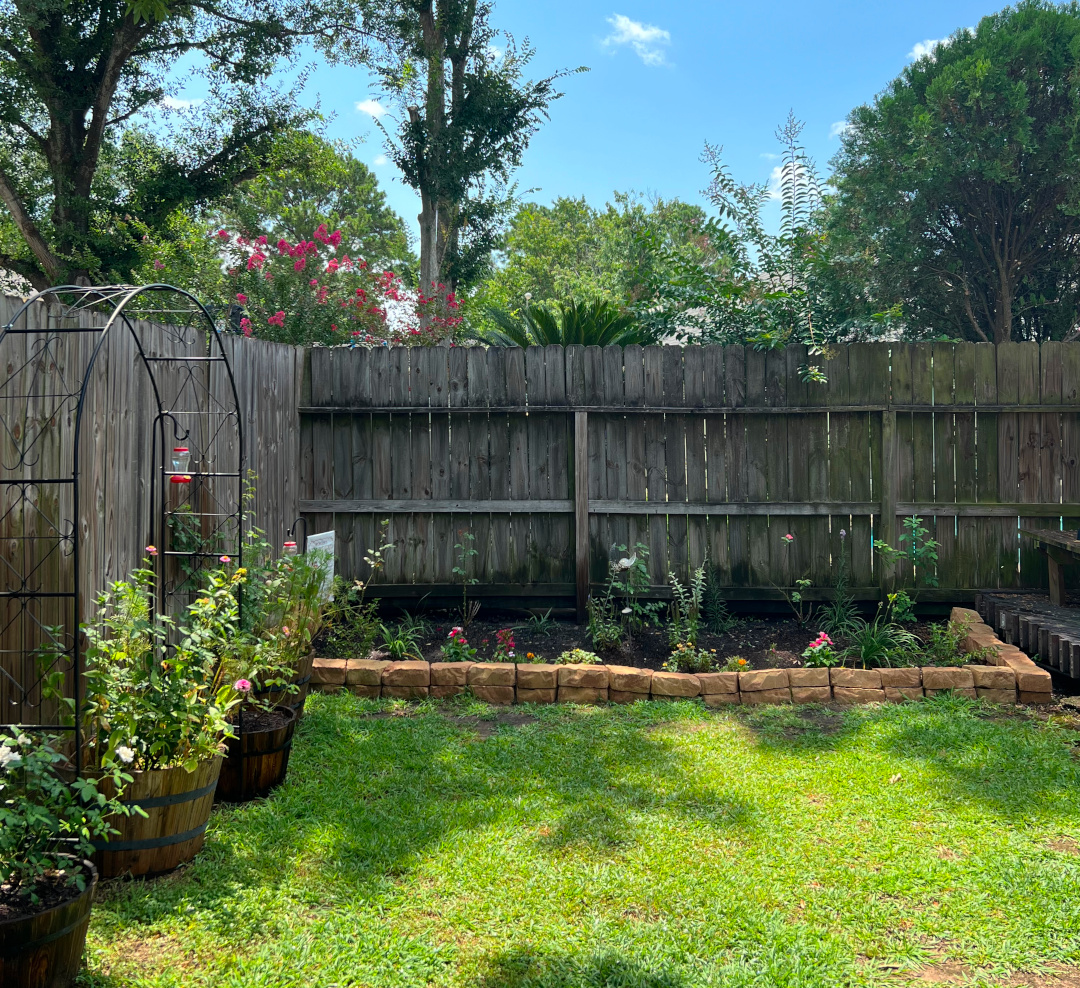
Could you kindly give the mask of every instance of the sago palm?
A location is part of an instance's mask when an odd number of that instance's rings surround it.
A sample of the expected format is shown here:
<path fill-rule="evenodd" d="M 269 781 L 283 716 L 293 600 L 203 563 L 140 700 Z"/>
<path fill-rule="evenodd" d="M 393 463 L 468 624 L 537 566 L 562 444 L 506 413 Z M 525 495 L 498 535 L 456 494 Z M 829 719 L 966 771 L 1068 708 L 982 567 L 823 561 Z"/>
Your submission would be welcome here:
<path fill-rule="evenodd" d="M 607 300 L 595 299 L 589 302 L 572 301 L 527 307 L 518 316 L 499 309 L 490 309 L 487 314 L 497 328 L 480 333 L 479 341 L 498 346 L 563 345 L 589 345 L 593 346 L 622 345 L 647 342 L 634 316 L 623 312 Z"/>

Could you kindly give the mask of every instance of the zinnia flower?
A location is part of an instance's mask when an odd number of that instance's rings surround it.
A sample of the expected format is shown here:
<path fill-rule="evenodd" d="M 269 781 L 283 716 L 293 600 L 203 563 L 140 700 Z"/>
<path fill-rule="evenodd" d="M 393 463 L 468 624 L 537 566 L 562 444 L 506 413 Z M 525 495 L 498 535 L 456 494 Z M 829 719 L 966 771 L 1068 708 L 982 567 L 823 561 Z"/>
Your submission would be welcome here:
<path fill-rule="evenodd" d="M 231 557 L 227 555 L 223 555 L 218 559 L 222 563 L 227 564 L 231 562 Z"/>
<path fill-rule="evenodd" d="M 238 692 L 246 694 L 251 692 L 252 688 L 252 684 L 249 680 L 241 678 L 234 683 L 234 689 Z"/>
<path fill-rule="evenodd" d="M 782 536 L 782 540 L 788 543 L 792 543 L 795 539 L 794 534 L 788 533 Z"/>
<path fill-rule="evenodd" d="M 16 768 L 22 763 L 22 756 L 17 752 L 13 750 L 6 745 L 0 746 L 0 769 L 6 770 L 10 768 Z"/>
<path fill-rule="evenodd" d="M 149 545 L 145 547 L 145 551 L 149 556 L 154 557 L 158 555 L 158 549 L 153 545 Z"/>

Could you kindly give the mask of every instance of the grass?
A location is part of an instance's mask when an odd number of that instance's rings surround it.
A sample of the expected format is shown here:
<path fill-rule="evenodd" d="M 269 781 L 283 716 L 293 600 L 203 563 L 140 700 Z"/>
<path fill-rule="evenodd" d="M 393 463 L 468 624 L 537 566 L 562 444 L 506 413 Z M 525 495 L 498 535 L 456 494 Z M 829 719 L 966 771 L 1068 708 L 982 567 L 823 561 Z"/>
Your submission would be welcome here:
<path fill-rule="evenodd" d="M 934 975 L 926 966 L 950 957 L 964 985 L 1016 984 L 1004 973 L 1080 962 L 1080 786 L 1079 733 L 948 695 L 915 704 L 835 711 L 802 707 L 709 711 L 695 702 L 639 704 L 628 708 L 490 708 L 471 702 L 405 707 L 343 695 L 312 697 L 294 749 L 288 784 L 267 801 L 215 812 L 204 853 L 180 874 L 149 882 L 114 882 L 101 893 L 92 918 L 85 987 L 326 988 L 341 986 L 475 986 L 479 988 L 652 988 L 883 985 Z"/>

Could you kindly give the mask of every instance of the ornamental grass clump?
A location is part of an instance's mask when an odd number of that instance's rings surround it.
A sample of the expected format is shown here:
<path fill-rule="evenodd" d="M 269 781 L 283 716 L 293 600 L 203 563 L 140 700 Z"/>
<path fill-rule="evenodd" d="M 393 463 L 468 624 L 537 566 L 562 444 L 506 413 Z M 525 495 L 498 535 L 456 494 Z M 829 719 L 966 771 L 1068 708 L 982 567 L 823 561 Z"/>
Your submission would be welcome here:
<path fill-rule="evenodd" d="M 114 832 L 107 820 L 113 814 L 127 815 L 131 811 L 115 797 L 108 799 L 98 788 L 98 780 L 77 776 L 55 737 L 0 732 L 0 904 L 17 905 L 20 898 L 36 905 L 39 901 L 38 890 L 43 883 L 57 883 L 83 890 L 89 877 L 81 862 L 94 852 L 93 842 Z M 102 772 L 119 794 L 131 779 L 114 761 Z"/>

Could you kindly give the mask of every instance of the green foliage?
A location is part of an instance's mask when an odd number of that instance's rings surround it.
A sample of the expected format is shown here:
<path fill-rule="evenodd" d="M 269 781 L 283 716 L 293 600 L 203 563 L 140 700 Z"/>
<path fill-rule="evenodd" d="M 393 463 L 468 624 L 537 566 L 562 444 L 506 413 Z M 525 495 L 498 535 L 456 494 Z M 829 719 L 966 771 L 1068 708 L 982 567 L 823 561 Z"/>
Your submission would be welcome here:
<path fill-rule="evenodd" d="M 387 99 L 398 111 L 398 124 L 394 135 L 384 128 L 387 154 L 401 170 L 404 182 L 420 194 L 420 286 L 425 292 L 444 282 L 452 288 L 471 284 L 486 270 L 501 220 L 515 204 L 510 179 L 531 139 L 560 93 L 554 87 L 562 72 L 536 81 L 525 80 L 522 74 L 534 51 L 490 26 L 491 5 L 470 0 L 445 0 L 434 6 L 426 0 L 385 0 L 372 26 L 383 45 L 372 66 Z"/>
<path fill-rule="evenodd" d="M 741 622 L 730 613 L 723 593 L 717 568 L 711 566 L 706 568 L 706 577 L 701 606 L 703 625 L 709 631 L 715 634 L 726 634 L 738 626 Z"/>
<path fill-rule="evenodd" d="M 0 30 L 6 40 L 0 59 L 0 182 L 7 210 L 0 222 L 0 264 L 38 286 L 86 279 L 127 281 L 140 262 L 142 236 L 167 225 L 176 210 L 198 212 L 277 159 L 276 136 L 311 120 L 313 113 L 299 109 L 291 95 L 265 83 L 275 69 L 291 65 L 301 48 L 311 44 L 330 57 L 359 51 L 368 36 L 363 29 L 367 5 L 344 8 L 318 0 L 302 5 L 276 0 L 256 6 L 231 0 L 209 0 L 197 8 L 148 0 L 134 8 L 118 3 L 59 1 L 50 5 L 9 3 L 0 8 Z M 179 96 L 186 73 L 174 71 L 189 53 L 198 53 L 190 71 L 202 77 L 208 97 L 198 105 L 180 109 L 167 102 Z M 130 122 L 153 119 L 153 131 Z"/>
<path fill-rule="evenodd" d="M 635 314 L 620 311 L 609 301 L 594 298 L 591 302 L 579 302 L 575 300 L 547 305 L 528 305 L 517 314 L 493 309 L 487 313 L 495 328 L 483 332 L 480 336 L 482 342 L 497 346 L 564 345 L 604 346 L 648 342 L 640 331 Z"/>
<path fill-rule="evenodd" d="M 640 594 L 649 588 L 648 549 L 643 543 L 637 543 L 632 552 L 624 545 L 612 545 L 607 584 L 602 594 L 590 597 L 587 603 L 588 613 L 588 634 L 593 645 L 599 648 L 615 648 L 621 646 L 624 637 L 640 629 L 656 612 L 650 605 L 640 600 Z"/>
<path fill-rule="evenodd" d="M 918 517 L 911 517 L 904 520 L 905 533 L 900 537 L 901 549 L 896 549 L 881 540 L 874 540 L 873 548 L 884 564 L 888 566 L 904 563 L 910 567 L 910 574 L 917 585 L 920 581 L 925 585 L 934 587 L 938 586 L 936 567 L 938 556 L 937 550 L 940 543 L 929 537 L 929 531 Z"/>
<path fill-rule="evenodd" d="M 554 661 L 557 664 L 598 664 L 602 661 L 599 656 L 591 651 L 576 648 L 562 652 Z"/>
<path fill-rule="evenodd" d="M 889 604 L 879 604 L 874 620 L 868 622 L 860 617 L 848 635 L 851 645 L 842 653 L 845 664 L 849 661 L 865 668 L 874 668 L 886 666 L 908 666 L 915 664 L 913 654 L 920 646 L 919 639 L 898 624 Z"/>
<path fill-rule="evenodd" d="M 676 646 L 684 643 L 692 648 L 696 648 L 700 629 L 702 612 L 702 602 L 706 583 L 705 566 L 700 566 L 692 574 L 688 585 L 684 586 L 672 572 L 668 577 L 673 593 L 669 631 L 669 644 Z"/>
<path fill-rule="evenodd" d="M 382 636 L 381 648 L 386 652 L 392 661 L 403 661 L 409 659 L 421 659 L 418 637 L 415 627 L 403 622 L 393 626 L 383 623 L 379 625 Z"/>
<path fill-rule="evenodd" d="M 91 764 L 96 768 L 118 764 L 142 770 L 182 765 L 190 771 L 202 760 L 217 753 L 220 738 L 227 731 L 226 716 L 238 699 L 229 682 L 223 679 L 214 645 L 240 635 L 233 583 L 213 587 L 192 606 L 190 623 L 177 633 L 170 618 L 152 615 L 156 576 L 149 569 L 134 570 L 129 580 L 115 582 L 98 598 L 99 612 L 83 629 L 87 642 L 80 724 Z M 49 682 L 49 693 L 63 700 L 69 710 L 65 721 L 74 724 L 75 699 L 63 696 L 62 682 Z M 179 634 L 180 645 L 172 646 L 169 639 Z"/>
<path fill-rule="evenodd" d="M 808 668 L 829 668 L 839 664 L 842 657 L 837 653 L 832 640 L 825 632 L 821 632 L 802 654 L 804 661 L 804 666 Z M 858 630 L 856 627 L 851 630 Z"/>
<path fill-rule="evenodd" d="M 463 627 L 453 627 L 441 647 L 442 659 L 447 662 L 474 661 L 477 656 L 477 649 L 471 646 L 468 641 Z"/>
<path fill-rule="evenodd" d="M 467 628 L 479 610 L 479 602 L 475 601 L 470 603 L 468 599 L 468 587 L 480 583 L 477 577 L 468 575 L 471 569 L 470 561 L 479 555 L 479 551 L 475 547 L 476 538 L 474 534 L 466 530 L 459 530 L 458 534 L 461 540 L 453 546 L 457 552 L 457 564 L 452 568 L 452 573 L 462 581 L 462 609 L 461 613 L 462 627 Z"/>
<path fill-rule="evenodd" d="M 994 653 L 993 649 L 983 647 L 970 652 L 964 651 L 963 642 L 967 633 L 964 626 L 950 622 L 943 622 L 930 625 L 928 639 L 918 644 L 917 664 L 939 666 L 961 666 L 971 663 L 986 663 Z"/>
<path fill-rule="evenodd" d="M 733 655 L 724 661 L 724 663 L 718 666 L 718 671 L 727 672 L 735 672 L 748 671 L 751 667 L 750 663 L 744 657 L 737 655 Z"/>
<path fill-rule="evenodd" d="M 324 648 L 325 656 L 335 658 L 366 657 L 370 652 L 380 625 L 377 617 L 378 605 L 376 601 L 366 601 L 366 592 L 369 585 L 377 579 L 384 566 L 386 553 L 395 547 L 387 538 L 389 519 L 384 519 L 379 525 L 377 546 L 369 550 L 363 558 L 370 571 L 367 582 L 356 580 L 349 584 L 339 576 L 335 577 L 331 597 L 324 607 L 323 617 L 327 630 Z"/>
<path fill-rule="evenodd" d="M 665 662 L 663 667 L 666 671 L 680 673 L 706 673 L 714 670 L 716 663 L 715 650 L 710 651 L 702 649 L 698 649 L 695 645 L 686 643 L 679 643 L 674 646 L 672 653 Z"/>
<path fill-rule="evenodd" d="M 475 330 L 494 329 L 486 314 L 490 308 L 513 313 L 531 305 L 600 298 L 619 308 L 638 300 L 650 280 L 664 281 L 667 274 L 652 271 L 661 258 L 660 247 L 698 257 L 709 251 L 708 236 L 702 231 L 707 219 L 702 208 L 675 200 L 652 199 L 647 202 L 635 194 L 614 193 L 614 202 L 596 210 L 583 199 L 556 198 L 550 206 L 527 202 L 518 207 L 510 219 L 498 251 L 499 263 L 493 272 L 471 293 L 468 310 L 470 326 Z"/>
<path fill-rule="evenodd" d="M 114 832 L 107 819 L 111 814 L 130 815 L 131 808 L 99 791 L 96 779 L 72 776 L 72 766 L 59 750 L 60 740 L 45 736 L 0 732 L 0 887 L 28 897 L 35 904 L 40 900 L 34 888 L 40 879 L 57 874 L 82 891 L 88 876 L 80 862 L 93 854 L 93 842 Z M 104 767 L 102 778 L 111 782 L 117 795 L 132 778 L 114 764 Z"/>
<path fill-rule="evenodd" d="M 830 634 L 847 636 L 857 627 L 858 613 L 849 589 L 848 558 L 845 529 L 840 529 L 841 548 L 838 558 L 833 599 L 818 608 L 817 615 L 817 624 Z"/>
<path fill-rule="evenodd" d="M 872 103 L 853 110 L 835 162 L 837 195 L 830 210 L 829 232 L 851 269 L 851 282 L 877 306 L 901 305 L 905 324 L 912 335 L 947 335 L 980 342 L 1059 339 L 1075 328 L 1080 289 L 1077 273 L 1080 254 L 1080 189 L 1076 181 L 1080 103 L 1076 84 L 1080 63 L 1080 9 L 1076 5 L 1026 0 L 980 20 L 974 31 L 962 29 L 909 66 Z"/>
<path fill-rule="evenodd" d="M 887 599 L 895 620 L 902 623 L 913 623 L 916 619 L 914 611 L 914 602 L 905 590 L 901 590 L 887 595 Z"/>
<path fill-rule="evenodd" d="M 551 617 L 551 610 L 550 608 L 542 614 L 534 613 L 526 620 L 530 631 L 537 634 L 541 634 L 545 636 L 550 636 L 558 626 L 558 622 Z"/>

